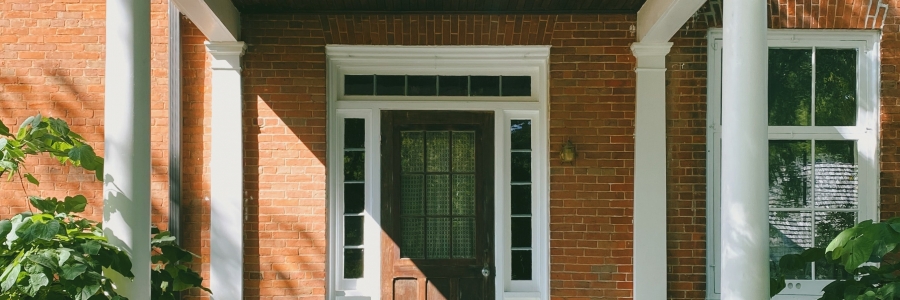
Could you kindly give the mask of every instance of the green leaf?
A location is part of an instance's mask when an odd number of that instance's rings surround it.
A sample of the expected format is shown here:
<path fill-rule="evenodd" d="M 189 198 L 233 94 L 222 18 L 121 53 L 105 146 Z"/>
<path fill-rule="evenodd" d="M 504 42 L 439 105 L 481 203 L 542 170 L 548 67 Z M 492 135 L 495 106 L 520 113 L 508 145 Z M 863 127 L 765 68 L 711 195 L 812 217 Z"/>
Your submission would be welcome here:
<path fill-rule="evenodd" d="M 770 278 L 770 297 L 773 297 L 782 291 L 786 286 L 785 278 L 783 275 L 780 275 Z"/>
<path fill-rule="evenodd" d="M 19 129 L 21 130 L 25 128 L 30 125 L 35 118 L 35 116 L 31 116 L 27 118 L 26 119 L 22 124 L 21 124 Z"/>
<path fill-rule="evenodd" d="M 82 244 L 81 245 L 82 251 L 87 254 L 92 255 L 98 255 L 101 248 L 101 246 L 100 242 L 96 241 L 89 241 Z"/>
<path fill-rule="evenodd" d="M 31 296 L 35 296 L 41 288 L 49 284 L 49 280 L 45 274 L 41 273 L 34 274 L 29 274 L 29 285 L 25 288 L 24 292 Z"/>
<path fill-rule="evenodd" d="M 30 231 L 30 236 L 36 239 L 46 240 L 50 240 L 59 232 L 60 226 L 60 222 L 55 219 L 45 223 L 38 222 L 31 226 Z"/>
<path fill-rule="evenodd" d="M 74 147 L 70 149 L 68 154 L 69 158 L 73 160 L 77 164 L 88 170 L 96 170 L 102 166 L 103 162 L 101 158 L 97 157 L 95 153 L 89 145 L 83 144 Z"/>
<path fill-rule="evenodd" d="M 62 267 L 68 260 L 71 256 L 71 251 L 73 250 L 66 248 L 62 248 L 64 249 L 57 249 L 58 262 L 58 266 Z"/>
<path fill-rule="evenodd" d="M 10 130 L 1 120 L 0 123 L 0 135 L 8 136 L 12 136 L 10 134 Z M 2 148 L 1 146 L 0 148 Z"/>
<path fill-rule="evenodd" d="M 27 180 L 29 182 L 35 185 L 39 186 L 40 184 L 38 180 L 31 174 L 29 173 L 25 173 L 24 176 Z"/>
<path fill-rule="evenodd" d="M 7 265 L 0 277 L 0 291 L 5 292 L 11 289 L 15 284 L 21 271 L 21 267 L 20 262 L 24 255 L 24 251 L 20 251 L 16 258 L 13 261 L 12 265 Z"/>
<path fill-rule="evenodd" d="M 46 199 L 38 197 L 32 196 L 29 199 L 30 203 L 36 208 L 42 212 L 47 213 L 55 213 L 58 202 L 57 198 L 48 198 Z"/>
<path fill-rule="evenodd" d="M 95 284 L 93 285 L 85 286 L 78 289 L 78 293 L 75 298 L 75 300 L 87 300 L 97 293 L 100 289 L 100 285 L 99 284 Z"/>
<path fill-rule="evenodd" d="M 62 265 L 60 276 L 67 280 L 72 280 L 76 278 L 82 274 L 87 270 L 88 265 L 77 263 L 79 264 Z"/>
<path fill-rule="evenodd" d="M 64 206 L 66 210 L 65 212 L 70 213 L 79 213 L 85 210 L 87 204 L 87 200 L 85 196 L 81 195 L 77 195 L 73 197 L 66 197 L 64 201 Z"/>
<path fill-rule="evenodd" d="M 8 143 L 8 139 L 6 138 L 0 138 L 0 149 L 5 148 Z"/>
<path fill-rule="evenodd" d="M 70 130 L 66 122 L 60 119 L 54 118 L 50 118 L 49 117 L 48 122 L 50 124 L 50 128 L 58 134 L 58 135 L 65 136 L 69 134 Z"/>
<path fill-rule="evenodd" d="M 45 252 L 39 253 L 35 253 L 27 256 L 27 259 L 39 265 L 52 270 L 55 269 L 57 260 L 52 257 Z"/>

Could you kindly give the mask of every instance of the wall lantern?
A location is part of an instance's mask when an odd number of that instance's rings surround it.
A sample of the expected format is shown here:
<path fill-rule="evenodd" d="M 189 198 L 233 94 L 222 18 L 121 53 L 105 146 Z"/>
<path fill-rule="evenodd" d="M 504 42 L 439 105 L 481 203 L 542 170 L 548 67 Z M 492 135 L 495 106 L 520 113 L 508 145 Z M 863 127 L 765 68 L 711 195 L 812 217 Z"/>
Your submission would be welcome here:
<path fill-rule="evenodd" d="M 560 153 L 560 160 L 564 163 L 571 163 L 575 160 L 576 152 L 575 147 L 571 140 L 567 140 L 567 142 L 563 145 L 561 150 Z"/>

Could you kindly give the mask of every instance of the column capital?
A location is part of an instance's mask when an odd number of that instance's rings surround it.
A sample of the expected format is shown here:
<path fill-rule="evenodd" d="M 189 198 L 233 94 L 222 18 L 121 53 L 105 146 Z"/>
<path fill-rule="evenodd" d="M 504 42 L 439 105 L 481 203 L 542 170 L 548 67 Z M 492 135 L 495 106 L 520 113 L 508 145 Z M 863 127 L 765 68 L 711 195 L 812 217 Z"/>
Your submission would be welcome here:
<path fill-rule="evenodd" d="M 220 42 L 222 41 L 213 42 L 207 41 L 205 43 L 207 50 L 213 57 L 212 68 L 214 70 L 241 70 L 240 61 L 241 57 L 245 53 L 247 46 L 244 42 L 240 41 L 232 42 Z"/>
<path fill-rule="evenodd" d="M 669 53 L 673 43 L 669 42 L 661 43 L 641 42 L 631 43 L 631 49 L 633 54 L 637 59 L 637 69 L 665 69 L 665 56 Z"/>

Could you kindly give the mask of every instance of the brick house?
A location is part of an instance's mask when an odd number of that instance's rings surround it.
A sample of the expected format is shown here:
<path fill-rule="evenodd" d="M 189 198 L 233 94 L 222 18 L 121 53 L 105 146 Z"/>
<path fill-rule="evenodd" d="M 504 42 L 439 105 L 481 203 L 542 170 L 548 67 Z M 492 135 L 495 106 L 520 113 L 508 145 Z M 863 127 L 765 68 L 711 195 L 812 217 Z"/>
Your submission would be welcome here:
<path fill-rule="evenodd" d="M 65 119 L 107 156 L 107 174 L 120 186 L 120 196 L 106 196 L 91 174 L 38 159 L 29 166 L 43 185 L 24 191 L 17 182 L 0 183 L 4 216 L 27 210 L 22 196 L 83 193 L 93 200 L 87 214 L 121 233 L 125 247 L 144 248 L 148 223 L 179 232 L 182 244 L 203 257 L 198 265 L 217 299 L 692 299 L 767 296 L 769 264 L 782 254 L 820 245 L 846 226 L 867 219 L 891 218 L 900 208 L 898 150 L 898 39 L 900 35 L 900 1 L 725 1 L 677 0 L 619 1 L 301 1 L 195 0 L 153 1 L 130 8 L 124 0 L 9 0 L 0 5 L 0 120 L 11 126 L 38 112 Z M 779 299 L 811 299 L 834 274 L 819 265 L 791 281 Z M 102 205 L 124 204 L 117 214 L 103 216 Z M 146 295 L 137 283 L 129 295 Z M 575 160 L 561 159 L 567 147 Z M 131 251 L 137 261 L 149 254 Z"/>

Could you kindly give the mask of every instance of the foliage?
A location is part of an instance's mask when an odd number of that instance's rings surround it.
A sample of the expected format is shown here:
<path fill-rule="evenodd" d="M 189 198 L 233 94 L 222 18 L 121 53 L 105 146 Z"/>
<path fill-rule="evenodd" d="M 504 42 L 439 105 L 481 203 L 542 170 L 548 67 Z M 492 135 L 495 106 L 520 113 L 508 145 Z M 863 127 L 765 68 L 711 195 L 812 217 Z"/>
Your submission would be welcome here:
<path fill-rule="evenodd" d="M 0 299 L 72 299 L 76 300 L 127 299 L 117 295 L 112 281 L 103 274 L 111 270 L 133 279 L 131 258 L 125 252 L 111 244 L 102 234 L 102 224 L 77 216 L 87 207 L 87 199 L 80 194 L 60 201 L 55 198 L 28 197 L 28 203 L 40 212 L 21 212 L 10 219 L 0 221 Z M 43 117 L 39 114 L 25 120 L 15 135 L 0 121 L 0 176 L 7 174 L 10 182 L 18 177 L 22 183 L 41 184 L 34 176 L 26 171 L 25 162 L 28 155 L 47 154 L 64 164 L 68 163 L 95 172 L 97 180 L 102 180 L 103 160 L 81 136 L 71 131 L 65 121 L 54 118 Z M 202 277 L 187 266 L 196 255 L 179 247 L 170 233 L 153 228 L 151 239 L 151 299 L 176 299 L 177 292 L 197 287 L 209 292 L 202 284 Z"/>
<path fill-rule="evenodd" d="M 824 294 L 820 299 L 826 300 L 849 299 L 889 299 L 900 298 L 900 268 L 900 248 L 897 247 L 900 242 L 900 216 L 880 223 L 865 221 L 843 231 L 825 248 L 811 248 L 799 254 L 784 255 L 779 262 L 779 273 L 772 278 L 771 294 L 775 295 L 785 287 L 784 273 L 806 267 L 811 262 L 839 264 L 850 276 L 833 281 L 823 289 Z"/>

